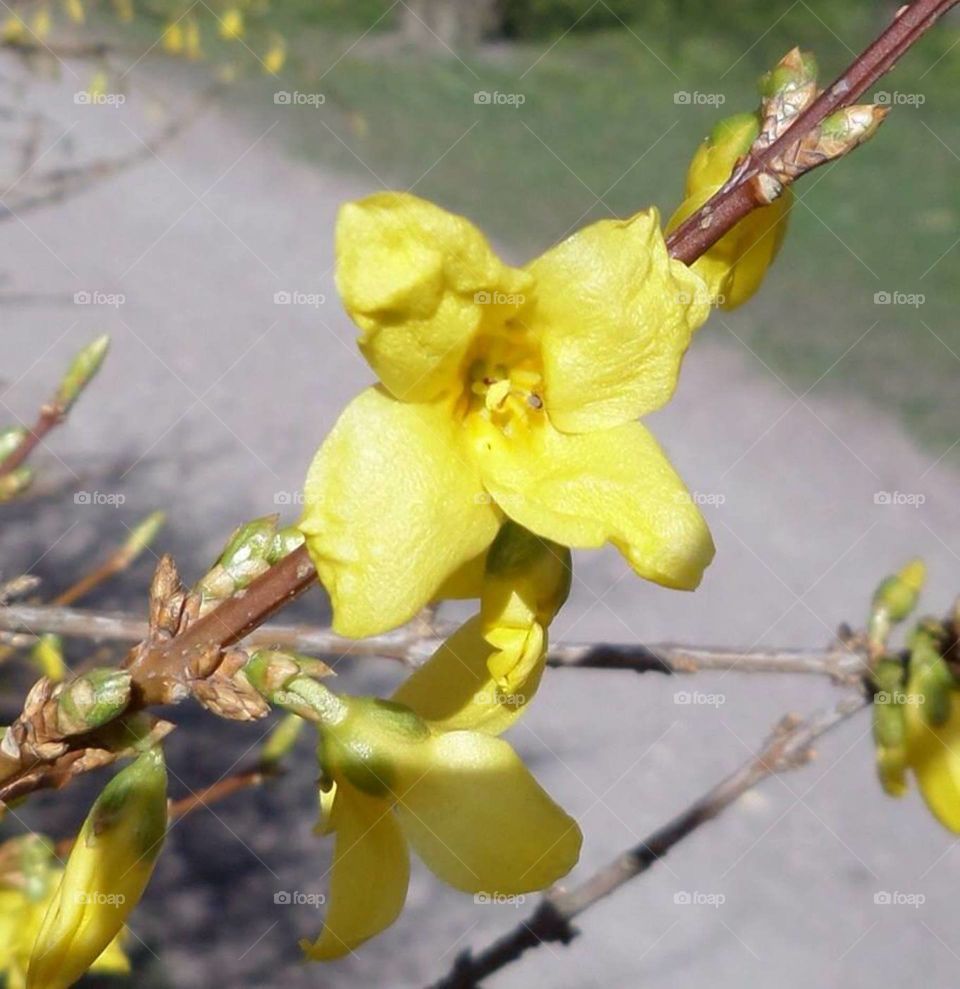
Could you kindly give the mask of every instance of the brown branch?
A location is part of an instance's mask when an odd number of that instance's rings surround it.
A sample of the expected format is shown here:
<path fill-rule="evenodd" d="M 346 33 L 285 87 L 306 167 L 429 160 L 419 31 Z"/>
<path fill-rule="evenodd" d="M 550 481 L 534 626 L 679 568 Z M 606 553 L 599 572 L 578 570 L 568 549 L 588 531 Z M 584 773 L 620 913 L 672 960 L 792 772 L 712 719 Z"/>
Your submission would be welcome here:
<path fill-rule="evenodd" d="M 834 111 L 851 105 L 895 64 L 897 60 L 959 0 L 917 0 L 901 10 L 889 27 L 807 108 L 779 138 L 763 150 L 747 155 L 731 181 L 676 229 L 666 240 L 672 256 L 688 264 L 692 263 L 748 213 L 766 203 L 759 198 L 756 177 L 765 174 L 782 184 L 784 176 L 772 168 L 773 163 L 788 156 L 790 149 L 816 128 Z"/>
<path fill-rule="evenodd" d="M 762 163 L 768 162 L 817 126 L 833 110 L 849 104 L 892 66 L 893 62 L 946 12 L 960 0 L 916 0 L 795 122 L 786 132 L 762 154 Z M 299 595 L 315 576 L 306 547 L 301 547 L 292 556 L 260 577 L 244 594 L 244 609 L 228 609 L 229 601 L 204 618 L 210 621 L 204 631 L 207 645 L 233 643 L 288 601 Z M 741 173 L 737 184 L 720 192 L 677 229 L 668 240 L 671 255 L 689 264 L 701 255 L 741 218 L 758 207 L 749 170 Z M 242 617 L 244 628 L 235 626 L 235 617 Z M 169 665 L 169 653 L 157 662 Z"/>
<path fill-rule="evenodd" d="M 572 920 L 631 880 L 643 874 L 682 840 L 716 817 L 743 795 L 768 777 L 802 767 L 814 757 L 814 742 L 869 704 L 866 695 L 859 695 L 845 700 L 832 709 L 815 714 L 805 720 L 789 715 L 780 721 L 760 752 L 687 807 L 683 812 L 576 886 L 569 889 L 558 888 L 546 894 L 533 914 L 504 936 L 478 952 L 467 951 L 460 955 L 449 973 L 430 989 L 474 989 L 484 979 L 518 959 L 527 951 L 547 942 L 569 943 L 578 933 L 571 925 Z"/>
<path fill-rule="evenodd" d="M 672 234 L 668 242 L 671 255 L 689 264 L 700 256 L 742 217 L 761 205 L 757 178 L 777 175 L 771 166 L 777 156 L 783 157 L 835 110 L 848 105 L 878 79 L 935 21 L 960 0 L 918 0 L 900 11 L 898 17 L 865 52 L 768 147 L 745 158 L 728 184 Z M 254 581 L 243 593 L 225 601 L 174 638 L 144 643 L 131 654 L 126 665 L 133 677 L 133 710 L 169 697 L 189 679 L 191 669 L 215 668 L 222 650 L 244 638 L 281 607 L 301 594 L 317 577 L 306 548 L 302 546 Z M 0 790 L 0 800 L 7 796 L 8 784 L 20 795 L 27 784 L 12 778 L 9 771 Z M 34 778 L 40 772 L 33 767 Z"/>
<path fill-rule="evenodd" d="M 740 649 L 694 646 L 667 642 L 654 644 L 561 642 L 553 645 L 548 655 L 548 665 L 557 668 L 619 670 L 640 673 L 689 674 L 708 671 L 729 672 L 810 674 L 826 676 L 839 683 L 857 682 L 866 671 L 864 654 L 854 644 L 836 643 L 825 649 L 782 648 Z M 428 629 L 413 624 L 381 635 L 358 640 L 341 637 L 328 627 L 265 625 L 251 631 L 242 641 L 251 648 L 275 648 L 310 654 L 325 659 L 373 657 L 395 660 L 410 666 L 420 665 L 458 626 L 451 622 L 432 622 Z M 128 615 L 99 613 L 55 606 L 14 604 L 0 607 L 0 631 L 34 634 L 45 632 L 94 640 L 133 643 L 145 640 L 149 623 Z"/>

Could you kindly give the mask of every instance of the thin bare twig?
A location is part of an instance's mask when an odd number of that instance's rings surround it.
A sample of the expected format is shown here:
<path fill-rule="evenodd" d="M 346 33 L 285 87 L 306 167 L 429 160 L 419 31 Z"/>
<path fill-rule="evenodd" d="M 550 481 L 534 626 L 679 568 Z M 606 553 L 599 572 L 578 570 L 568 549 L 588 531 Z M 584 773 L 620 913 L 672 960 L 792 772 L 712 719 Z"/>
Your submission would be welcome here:
<path fill-rule="evenodd" d="M 859 680 L 866 671 L 864 655 L 856 646 L 838 642 L 824 649 L 785 648 L 741 649 L 666 643 L 643 644 L 556 642 L 548 653 L 548 665 L 558 668 L 620 670 L 641 673 L 687 674 L 706 671 L 824 675 L 837 682 L 850 683 Z M 433 621 L 429 629 L 416 624 L 360 641 L 339 636 L 328 627 L 265 625 L 251 631 L 243 641 L 252 648 L 277 648 L 314 655 L 324 659 L 371 657 L 392 659 L 414 667 L 428 658 L 457 627 L 455 623 Z M 0 631 L 35 634 L 50 632 L 69 637 L 81 637 L 103 642 L 141 642 L 149 631 L 147 622 L 125 614 L 107 614 L 57 606 L 14 604 L 0 607 Z"/>
<path fill-rule="evenodd" d="M 577 934 L 570 922 L 597 902 L 609 896 L 626 883 L 644 873 L 675 846 L 705 823 L 714 819 L 743 795 L 768 777 L 802 767 L 814 756 L 813 744 L 822 736 L 850 718 L 870 703 L 865 694 L 846 699 L 832 709 L 816 713 L 806 719 L 788 715 L 780 721 L 760 752 L 687 807 L 683 812 L 576 886 L 569 889 L 558 888 L 544 896 L 534 913 L 507 934 L 478 952 L 467 951 L 461 954 L 448 974 L 432 985 L 431 989 L 474 989 L 486 978 L 518 959 L 527 951 L 547 942 L 569 943 Z"/>

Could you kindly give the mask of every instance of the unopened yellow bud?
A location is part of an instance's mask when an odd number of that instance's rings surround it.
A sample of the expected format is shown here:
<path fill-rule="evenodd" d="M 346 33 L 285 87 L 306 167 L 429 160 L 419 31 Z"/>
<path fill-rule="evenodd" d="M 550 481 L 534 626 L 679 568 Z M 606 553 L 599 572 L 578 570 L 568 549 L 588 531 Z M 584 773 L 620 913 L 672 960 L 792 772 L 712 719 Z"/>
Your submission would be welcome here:
<path fill-rule="evenodd" d="M 0 503 L 12 500 L 27 490 L 33 482 L 34 476 L 33 468 L 27 465 L 23 465 L 16 469 L 0 476 Z"/>
<path fill-rule="evenodd" d="M 192 60 L 199 60 L 203 55 L 200 27 L 196 20 L 189 18 L 186 22 L 184 29 L 184 51 L 187 57 Z"/>
<path fill-rule="evenodd" d="M 283 69 L 286 61 L 286 45 L 284 39 L 279 36 L 275 36 L 262 61 L 264 73 L 276 75 Z"/>
<path fill-rule="evenodd" d="M 273 767 L 282 761 L 292 750 L 306 722 L 298 715 L 289 712 L 281 719 L 271 731 L 263 745 L 260 752 L 260 764 L 266 767 Z"/>
<path fill-rule="evenodd" d="M 66 676 L 68 671 L 64 660 L 62 639 L 58 635 L 47 633 L 40 636 L 32 650 L 31 657 L 40 670 L 42 674 L 54 682 L 61 682 Z"/>
<path fill-rule="evenodd" d="M 166 771 L 161 751 L 156 747 L 144 753 L 109 782 L 93 806 L 72 849 L 59 887 L 48 907 L 30 959 L 25 989 L 66 989 L 79 979 L 96 961 L 117 937 L 148 883 L 165 835 L 167 822 Z"/>
<path fill-rule="evenodd" d="M 83 23 L 85 20 L 85 11 L 83 5 L 82 0 L 64 0 L 64 7 L 69 18 L 75 23 Z"/>
<path fill-rule="evenodd" d="M 242 11 L 237 8 L 232 8 L 224 12 L 220 19 L 219 26 L 219 33 L 221 38 L 228 40 L 233 40 L 242 37 L 244 32 L 244 19 Z"/>
<path fill-rule="evenodd" d="M 161 46 L 166 53 L 173 55 L 178 55 L 183 53 L 184 49 L 184 29 L 180 22 L 176 21 L 169 24 L 165 27 L 161 39 Z"/>
<path fill-rule="evenodd" d="M 31 31 L 36 38 L 42 41 L 49 35 L 52 24 L 52 20 L 49 8 L 43 5 L 34 16 L 31 22 Z"/>
<path fill-rule="evenodd" d="M 2 29 L 2 39 L 5 44 L 15 44 L 21 42 L 25 39 L 27 32 L 26 25 L 23 20 L 19 15 L 11 15 L 4 21 Z"/>

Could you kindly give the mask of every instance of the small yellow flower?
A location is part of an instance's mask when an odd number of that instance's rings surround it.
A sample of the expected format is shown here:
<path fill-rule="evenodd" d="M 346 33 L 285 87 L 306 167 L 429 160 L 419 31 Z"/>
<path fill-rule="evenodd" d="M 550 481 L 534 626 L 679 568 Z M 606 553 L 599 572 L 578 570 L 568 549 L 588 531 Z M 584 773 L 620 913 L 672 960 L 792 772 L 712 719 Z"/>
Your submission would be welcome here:
<path fill-rule="evenodd" d="M 95 802 L 73 846 L 61 880 L 46 909 L 31 953 L 25 989 L 65 989 L 81 978 L 121 932 L 130 913 L 141 898 L 162 845 L 166 828 L 166 771 L 160 749 L 150 749 L 112 779 Z"/>
<path fill-rule="evenodd" d="M 244 33 L 244 19 L 242 11 L 237 8 L 230 8 L 224 12 L 219 21 L 219 33 L 221 38 L 228 40 L 234 40 L 242 37 Z"/>
<path fill-rule="evenodd" d="M 64 0 L 64 7 L 70 20 L 79 24 L 85 22 L 85 11 L 82 0 Z"/>
<path fill-rule="evenodd" d="M 485 553 L 505 517 L 560 546 L 588 548 L 612 541 L 641 576 L 672 587 L 694 588 L 713 554 L 712 540 L 700 513 L 652 436 L 634 419 L 661 406 L 671 397 L 690 336 L 710 311 L 700 277 L 669 256 L 653 209 L 625 221 L 604 220 L 581 230 L 522 269 L 506 266 L 470 222 L 409 194 L 381 193 L 342 208 L 337 227 L 337 284 L 347 310 L 361 330 L 360 348 L 382 382 L 351 402 L 319 451 L 306 480 L 306 511 L 300 524 L 318 572 L 334 603 L 334 625 L 343 635 L 366 636 L 403 623 Z"/>
<path fill-rule="evenodd" d="M 280 35 L 274 35 L 270 46 L 263 57 L 262 63 L 264 72 L 268 74 L 275 75 L 279 73 L 285 65 L 287 53 L 285 40 Z"/>
<path fill-rule="evenodd" d="M 693 263 L 692 267 L 706 282 L 711 297 L 724 309 L 733 309 L 747 301 L 759 288 L 767 270 L 776 257 L 786 232 L 788 216 L 793 197 L 792 189 L 788 189 L 770 205 L 751 212 Z M 758 114 L 744 113 L 720 121 L 695 154 L 687 174 L 684 201 L 671 218 L 667 230 L 673 230 L 712 197 L 730 177 L 738 158 L 745 154 L 759 133 Z"/>
<path fill-rule="evenodd" d="M 3 845 L 6 863 L 14 868 L 0 876 L 0 975 L 5 976 L 7 989 L 21 989 L 25 984 L 29 960 L 45 914 L 55 895 L 64 871 L 55 865 L 52 847 L 46 840 L 33 837 L 27 839 L 16 839 Z M 120 932 L 90 967 L 90 972 L 113 973 L 127 973 L 130 967 L 122 947 L 125 932 Z M 12 856 L 19 861 L 10 862 Z"/>
<path fill-rule="evenodd" d="M 340 698 L 340 710 L 320 726 L 320 755 L 323 774 L 320 833 L 336 835 L 329 898 L 324 930 L 315 942 L 302 945 L 310 959 L 323 961 L 343 956 L 390 925 L 404 906 L 409 876 L 409 845 L 440 879 L 461 891 L 512 896 L 545 888 L 566 874 L 578 860 L 582 837 L 576 822 L 557 806 L 528 771 L 509 744 L 484 731 L 448 730 L 427 722 L 407 706 L 375 698 Z"/>
<path fill-rule="evenodd" d="M 2 41 L 8 44 L 13 44 L 23 42 L 27 35 L 27 27 L 20 15 L 12 14 L 4 21 L 2 29 Z"/>
<path fill-rule="evenodd" d="M 52 25 L 52 19 L 50 11 L 48 7 L 44 5 L 35 14 L 31 22 L 31 32 L 38 40 L 43 41 L 49 35 Z"/>
<path fill-rule="evenodd" d="M 914 775 L 927 806 L 940 823 L 954 833 L 960 833 L 960 688 L 942 656 L 943 645 L 935 631 L 921 625 L 912 635 L 910 661 L 903 706 L 906 761 Z"/>
<path fill-rule="evenodd" d="M 183 27 L 179 20 L 170 23 L 165 26 L 161 39 L 161 46 L 166 53 L 172 55 L 178 55 L 183 53 L 184 49 L 184 32 Z"/>

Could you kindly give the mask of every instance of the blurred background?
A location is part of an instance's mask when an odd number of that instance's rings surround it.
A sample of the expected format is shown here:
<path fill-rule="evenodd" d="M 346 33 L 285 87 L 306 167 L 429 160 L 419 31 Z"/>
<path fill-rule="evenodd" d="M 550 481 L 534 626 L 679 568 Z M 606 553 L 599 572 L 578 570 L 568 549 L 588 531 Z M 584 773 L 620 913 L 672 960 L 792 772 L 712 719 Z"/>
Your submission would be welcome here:
<path fill-rule="evenodd" d="M 48 598 L 71 583 L 154 508 L 169 514 L 154 551 L 173 553 L 187 581 L 199 577 L 239 522 L 274 511 L 294 522 L 306 465 L 346 401 L 371 380 L 333 286 L 332 230 L 339 203 L 385 187 L 409 189 L 474 219 L 510 261 L 521 263 L 589 221 L 655 204 L 666 218 L 679 202 L 688 158 L 718 118 L 756 106 L 756 79 L 794 45 L 815 50 L 826 82 L 876 34 L 896 9 L 890 2 L 630 0 L 275 0 L 268 9 L 251 5 L 242 37 L 222 38 L 223 6 L 86 7 L 82 24 L 58 6 L 22 5 L 24 32 L 6 25 L 0 63 L 3 193 L 0 199 L 0 420 L 30 423 L 73 352 L 102 331 L 113 341 L 102 375 L 33 460 L 42 470 L 29 498 L 0 507 L 0 570 L 37 574 Z M 714 530 L 719 556 L 696 594 L 673 593 L 638 581 L 612 551 L 577 555 L 573 598 L 554 626 L 556 639 L 826 646 L 841 622 L 862 624 L 875 582 L 916 554 L 931 569 L 925 609 L 942 614 L 960 590 L 960 70 L 960 21 L 948 19 L 911 52 L 873 94 L 894 111 L 870 145 L 802 181 L 785 247 L 761 292 L 743 311 L 714 314 L 688 355 L 676 400 L 649 420 Z M 632 884 L 585 915 L 571 947 L 544 946 L 490 981 L 495 987 L 681 986 L 954 984 L 960 949 L 953 913 L 960 854 L 914 794 L 893 803 L 875 783 L 868 714 L 827 738 L 813 767 L 766 783 Z M 315 763 L 306 737 L 285 777 L 192 816 L 174 828 L 147 897 L 132 919 L 133 986 L 424 986 L 444 974 L 462 949 L 487 943 L 534 906 L 477 905 L 415 867 L 408 908 L 395 926 L 352 958 L 323 968 L 302 965 L 295 941 L 320 931 L 321 911 L 274 902 L 276 892 L 323 893 L 331 844 L 313 836 Z M 546 787 L 581 822 L 586 840 L 578 877 L 635 843 L 751 755 L 782 714 L 829 705 L 837 689 L 812 677 L 554 671 L 511 739 Z M 267 727 L 225 724 L 184 706 L 168 750 L 178 796 L 250 762 Z M 75 831 L 100 780 L 85 780 L 62 795 L 41 795 L 2 824 L 4 838 L 30 827 L 61 837 Z M 143 614 L 154 557 L 147 553 L 130 572 L 83 601 L 88 608 Z M 336 665 L 342 690 L 386 692 L 400 676 L 395 662 L 347 659 Z M 0 721 L 14 717 L 34 671 L 13 660 L 1 669 Z M 283 616 L 324 625 L 330 613 L 318 589 Z M 118 650 L 72 640 L 70 659 L 116 656 Z M 883 902 L 882 892 L 917 894 L 920 906 Z"/>

